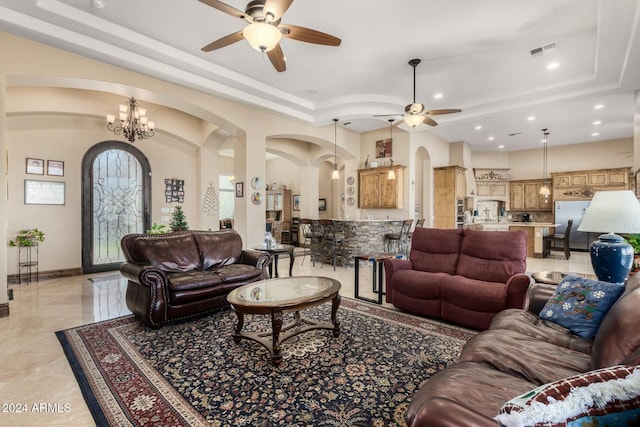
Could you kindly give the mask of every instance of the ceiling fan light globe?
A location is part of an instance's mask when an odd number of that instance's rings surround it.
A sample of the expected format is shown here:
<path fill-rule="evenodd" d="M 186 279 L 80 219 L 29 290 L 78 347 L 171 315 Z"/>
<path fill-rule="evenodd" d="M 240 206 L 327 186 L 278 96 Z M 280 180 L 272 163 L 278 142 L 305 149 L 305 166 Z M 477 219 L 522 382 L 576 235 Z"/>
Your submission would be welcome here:
<path fill-rule="evenodd" d="M 408 114 L 418 114 L 422 113 L 425 109 L 424 105 L 420 103 L 414 103 L 407 105 L 405 108 L 405 112 Z"/>
<path fill-rule="evenodd" d="M 414 128 L 420 125 L 424 122 L 425 118 L 425 117 L 419 114 L 412 114 L 404 117 L 404 122 L 409 126 L 413 128 Z"/>
<path fill-rule="evenodd" d="M 267 52 L 275 48 L 282 38 L 282 34 L 278 28 L 270 24 L 262 22 L 256 22 L 249 24 L 244 28 L 242 33 L 244 37 L 253 48 L 262 52 Z"/>

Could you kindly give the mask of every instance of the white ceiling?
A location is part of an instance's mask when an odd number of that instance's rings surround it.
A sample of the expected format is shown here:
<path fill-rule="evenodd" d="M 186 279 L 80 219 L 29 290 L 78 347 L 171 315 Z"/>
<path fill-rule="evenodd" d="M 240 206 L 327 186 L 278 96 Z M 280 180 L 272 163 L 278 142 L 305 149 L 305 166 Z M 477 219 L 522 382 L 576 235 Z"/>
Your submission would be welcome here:
<path fill-rule="evenodd" d="M 317 46 L 283 38 L 281 44 L 287 59 L 287 71 L 278 74 L 266 57 L 243 41 L 206 54 L 199 49 L 212 41 L 243 28 L 244 22 L 194 0 L 103 0 L 105 8 L 94 8 L 92 0 L 0 0 L 0 26 L 1 30 L 216 95 L 234 99 L 295 118 L 316 126 L 328 125 L 335 116 L 352 129 L 361 132 L 388 126 L 387 117 L 376 118 L 372 115 L 400 113 L 413 98 L 413 73 L 408 61 L 414 57 L 423 60 L 416 70 L 416 99 L 429 109 L 462 108 L 462 113 L 434 116 L 439 127 L 421 126 L 412 132 L 431 131 L 449 141 L 466 140 L 474 150 L 518 150 L 539 147 L 543 128 L 549 128 L 551 146 L 633 137 L 634 92 L 640 88 L 640 0 L 401 0 L 295 0 L 281 22 L 315 29 L 343 39 L 340 47 Z M 559 45 L 555 53 L 532 58 L 529 51 L 553 41 Z M 227 0 L 227 4 L 244 11 L 245 0 Z M 560 63 L 555 71 L 545 69 L 550 62 Z M 601 110 L 593 110 L 596 104 L 605 105 Z M 436 92 L 444 96 L 434 100 Z"/>

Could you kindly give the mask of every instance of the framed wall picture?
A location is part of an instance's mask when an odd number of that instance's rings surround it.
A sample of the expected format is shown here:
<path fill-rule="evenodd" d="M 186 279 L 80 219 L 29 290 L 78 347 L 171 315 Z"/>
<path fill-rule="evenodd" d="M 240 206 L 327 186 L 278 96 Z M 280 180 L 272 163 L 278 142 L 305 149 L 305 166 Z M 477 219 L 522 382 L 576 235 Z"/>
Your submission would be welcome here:
<path fill-rule="evenodd" d="M 63 182 L 31 180 L 24 180 L 24 204 L 43 205 L 65 205 L 65 183 Z"/>
<path fill-rule="evenodd" d="M 63 161 L 51 160 L 47 160 L 47 175 L 54 176 L 64 176 L 64 163 Z"/>
<path fill-rule="evenodd" d="M 293 195 L 293 208 L 291 208 L 295 211 L 299 211 L 300 209 L 300 195 Z"/>
<path fill-rule="evenodd" d="M 235 185 L 235 197 L 243 197 L 244 190 L 244 186 L 243 182 L 237 182 Z"/>
<path fill-rule="evenodd" d="M 376 141 L 376 158 L 379 158 L 392 157 L 392 139 L 388 138 L 389 139 L 380 140 Z"/>
<path fill-rule="evenodd" d="M 319 198 L 319 211 L 326 211 L 327 206 L 326 205 L 326 200 L 325 198 L 321 198 L 320 200 Z"/>
<path fill-rule="evenodd" d="M 44 160 L 42 159 L 26 158 L 26 173 L 28 174 L 32 174 L 43 175 L 44 173 Z"/>

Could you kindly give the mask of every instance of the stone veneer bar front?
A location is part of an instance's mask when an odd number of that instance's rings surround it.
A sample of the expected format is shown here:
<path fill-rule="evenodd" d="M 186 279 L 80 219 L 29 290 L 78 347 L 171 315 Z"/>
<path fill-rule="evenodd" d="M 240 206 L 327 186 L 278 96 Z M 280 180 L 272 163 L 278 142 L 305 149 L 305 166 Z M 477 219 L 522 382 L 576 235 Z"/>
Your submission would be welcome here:
<path fill-rule="evenodd" d="M 399 233 L 402 225 L 403 220 L 394 219 L 384 220 L 357 220 L 335 219 L 336 229 L 336 233 L 344 236 L 343 244 L 345 257 L 349 266 L 352 264 L 351 256 L 355 254 L 362 254 L 367 253 L 374 254 L 387 253 L 385 237 L 386 234 Z M 318 261 L 323 260 L 326 264 L 331 264 L 331 250 L 328 242 L 322 241 L 319 248 L 324 256 L 321 255 Z M 337 265 L 341 265 L 341 255 L 338 251 L 337 256 Z"/>

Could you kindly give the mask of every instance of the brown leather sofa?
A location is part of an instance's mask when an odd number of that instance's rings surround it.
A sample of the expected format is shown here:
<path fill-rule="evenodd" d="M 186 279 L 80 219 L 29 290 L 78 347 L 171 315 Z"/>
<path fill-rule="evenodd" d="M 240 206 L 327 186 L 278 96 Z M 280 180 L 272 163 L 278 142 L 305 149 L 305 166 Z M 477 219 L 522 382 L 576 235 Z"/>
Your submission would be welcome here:
<path fill-rule="evenodd" d="M 531 280 L 525 273 L 527 252 L 526 231 L 505 232 L 451 229 L 417 228 L 412 237 L 409 260 L 384 259 L 386 282 L 386 301 L 410 313 L 442 319 L 480 330 L 487 329 L 496 313 L 508 308 L 522 308 Z"/>
<path fill-rule="evenodd" d="M 226 298 L 230 291 L 240 286 L 269 277 L 267 268 L 271 261 L 271 255 L 265 252 L 242 249 L 242 241 L 240 236 L 235 230 L 223 230 L 219 231 L 187 231 L 153 235 L 143 234 L 131 234 L 123 237 L 120 243 L 127 261 L 120 266 L 120 273 L 129 280 L 126 295 L 127 306 L 134 315 L 153 328 L 167 322 L 191 317 L 214 311 L 228 304 Z"/>
<path fill-rule="evenodd" d="M 536 283 L 531 286 L 530 293 L 532 297 L 528 310 L 517 309 L 506 310 L 494 318 L 489 330 L 482 332 L 467 342 L 461 353 L 458 362 L 438 372 L 426 381 L 412 400 L 405 415 L 407 424 L 412 427 L 488 426 L 495 427 L 501 425 L 493 419 L 507 401 L 545 384 L 598 369 L 619 365 L 634 366 L 640 364 L 640 287 L 640 274 L 627 281 L 625 292 L 605 316 L 594 339 L 585 339 L 556 324 L 540 319 L 537 314 L 544 305 L 545 299 L 553 293 L 554 285 Z"/>

